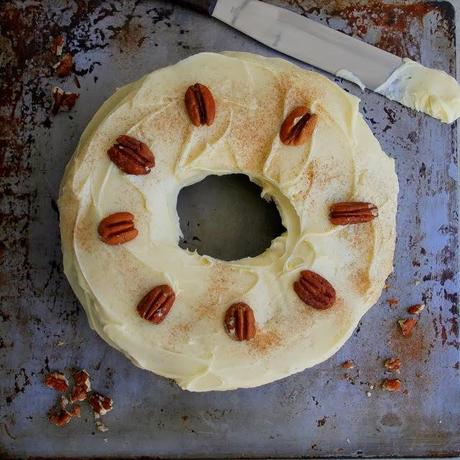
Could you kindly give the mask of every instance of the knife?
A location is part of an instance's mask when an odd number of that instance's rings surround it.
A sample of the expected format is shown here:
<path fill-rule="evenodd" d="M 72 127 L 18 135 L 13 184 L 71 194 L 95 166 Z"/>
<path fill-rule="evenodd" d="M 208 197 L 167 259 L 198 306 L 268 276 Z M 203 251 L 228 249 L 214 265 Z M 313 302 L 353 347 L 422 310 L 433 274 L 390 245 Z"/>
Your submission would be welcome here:
<path fill-rule="evenodd" d="M 408 59 L 404 59 L 288 10 L 257 0 L 178 0 L 183 4 L 210 15 L 264 44 L 278 51 L 357 84 L 362 88 L 366 87 L 374 91 L 415 110 L 421 111 L 446 123 L 450 123 L 460 117 L 460 86 L 455 79 L 443 71 L 428 68 Z"/>
<path fill-rule="evenodd" d="M 186 0 L 181 2 L 197 10 L 208 14 L 266 45 L 285 54 L 324 70 L 334 75 L 338 75 L 354 83 L 360 81 L 367 88 L 374 90 L 384 83 L 396 69 L 402 65 L 402 59 L 388 52 L 373 46 L 288 10 L 256 0 Z M 350 71 L 340 72 L 346 69 Z"/>

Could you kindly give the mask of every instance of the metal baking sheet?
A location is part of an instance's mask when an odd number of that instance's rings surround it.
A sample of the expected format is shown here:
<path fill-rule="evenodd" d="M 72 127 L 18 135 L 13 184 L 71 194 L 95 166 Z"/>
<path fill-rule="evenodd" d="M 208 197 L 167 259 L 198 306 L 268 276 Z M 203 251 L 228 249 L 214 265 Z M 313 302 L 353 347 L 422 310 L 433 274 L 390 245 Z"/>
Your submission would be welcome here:
<path fill-rule="evenodd" d="M 138 369 L 89 329 L 84 313 L 63 276 L 56 203 L 60 178 L 83 130 L 101 103 L 118 87 L 152 71 L 203 50 L 244 50 L 271 56 L 276 53 L 218 22 L 165 1 L 150 1 L 20 0 L 0 3 L 0 117 L 0 457 L 284 457 L 455 456 L 460 454 L 460 409 L 458 317 L 457 150 L 456 129 L 357 87 L 335 78 L 342 87 L 362 98 L 361 111 L 386 152 L 396 160 L 400 186 L 395 270 L 378 304 L 366 315 L 348 343 L 331 359 L 302 373 L 257 389 L 201 394 L 182 392 L 174 383 Z M 275 2 L 401 55 L 405 55 L 455 75 L 455 34 L 454 7 L 448 2 L 291 1 Z M 110 432 L 97 432 L 90 412 L 61 430 L 47 423 L 46 414 L 56 395 L 40 383 L 49 370 L 84 366 L 91 374 L 94 388 L 113 397 L 115 409 L 104 418 Z M 65 34 L 68 49 L 74 56 L 80 90 L 72 77 L 57 80 L 52 67 L 56 59 L 49 50 L 50 36 Z M 54 83 L 81 94 L 73 112 L 50 116 L 50 90 Z M 398 356 L 404 364 L 400 375 L 404 391 L 395 395 L 378 388 L 385 375 L 381 360 L 391 356 Z M 395 325 L 409 304 L 427 303 L 412 338 L 402 338 Z M 203 249 L 207 230 L 198 235 L 198 223 L 206 227 L 206 216 L 198 209 L 188 211 L 192 229 L 184 235 Z M 266 218 L 255 199 L 253 211 L 248 206 L 244 212 Z M 221 187 L 222 206 L 225 210 L 231 194 Z M 339 364 L 352 358 L 356 368 L 344 371 Z M 244 186 L 233 195 L 242 197 L 248 191 Z M 222 225 L 222 241 L 226 241 L 226 225 Z M 394 298 L 400 302 L 390 307 L 388 300 Z"/>

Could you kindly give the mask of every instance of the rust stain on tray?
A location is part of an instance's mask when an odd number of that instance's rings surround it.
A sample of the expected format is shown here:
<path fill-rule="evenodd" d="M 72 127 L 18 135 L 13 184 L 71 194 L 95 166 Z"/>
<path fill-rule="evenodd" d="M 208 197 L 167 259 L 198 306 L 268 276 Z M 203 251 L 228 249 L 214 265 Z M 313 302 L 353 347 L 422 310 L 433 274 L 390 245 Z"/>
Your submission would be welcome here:
<path fill-rule="evenodd" d="M 420 60 L 420 33 L 423 28 L 423 22 L 427 14 L 436 14 L 438 21 L 438 28 L 443 29 L 446 34 L 452 33 L 451 22 L 445 19 L 453 15 L 452 7 L 444 3 L 428 2 L 397 2 L 387 3 L 380 1 L 369 1 L 357 0 L 339 1 L 335 0 L 325 1 L 314 1 L 290 0 L 290 4 L 298 8 L 306 15 L 319 15 L 326 14 L 334 20 L 325 19 L 328 25 L 337 24 L 337 18 L 344 21 L 346 25 L 338 29 L 358 38 L 366 39 L 376 46 L 402 57 L 408 57 L 416 60 Z"/>

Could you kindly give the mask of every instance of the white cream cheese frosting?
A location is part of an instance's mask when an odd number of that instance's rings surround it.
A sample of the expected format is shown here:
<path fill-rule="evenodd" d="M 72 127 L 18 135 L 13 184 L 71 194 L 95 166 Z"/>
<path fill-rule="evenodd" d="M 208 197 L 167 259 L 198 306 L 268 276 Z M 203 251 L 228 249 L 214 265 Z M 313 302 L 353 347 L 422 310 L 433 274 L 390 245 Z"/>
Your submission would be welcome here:
<path fill-rule="evenodd" d="M 63 177 L 59 202 L 64 268 L 71 285 L 85 309 L 91 326 L 101 337 L 142 368 L 175 380 L 182 388 L 193 391 L 223 390 L 263 385 L 320 363 L 336 352 L 350 336 L 362 316 L 376 301 L 392 268 L 398 184 L 393 160 L 386 156 L 358 111 L 359 100 L 317 73 L 303 70 L 283 60 L 233 52 L 224 54 L 202 53 L 155 72 L 119 90 L 103 104 L 85 131 Z M 226 262 L 181 249 L 178 245 L 180 230 L 176 201 L 180 188 L 204 179 L 205 175 L 243 173 L 262 187 L 264 196 L 274 198 L 287 231 L 273 241 L 271 247 L 258 257 Z M 108 158 L 107 151 L 121 133 L 130 135 L 146 143 L 155 154 L 156 165 L 147 176 L 124 175 Z M 337 291 L 336 305 L 325 311 L 315 310 L 302 302 L 291 287 L 302 269 L 310 269 L 325 277 Z M 278 131 L 287 114 L 297 105 L 306 105 L 319 119 L 311 140 L 298 148 L 281 144 Z M 189 122 L 183 101 L 186 88 L 197 81 L 209 87 L 215 98 L 217 110 L 214 125 L 197 128 Z M 118 210 L 134 213 L 138 237 L 122 246 L 109 246 L 99 240 L 96 227 L 102 218 Z M 142 319 L 135 308 L 145 293 L 159 284 L 169 284 L 176 292 L 176 301 L 166 319 L 158 326 Z M 379 218 L 363 225 L 335 226 L 328 221 L 329 204 L 346 201 L 369 201 L 379 206 Z M 252 341 L 236 342 L 227 335 L 222 322 L 226 310 L 233 302 L 245 302 L 253 308 L 258 333 Z"/>
<path fill-rule="evenodd" d="M 360 87 L 360 88 L 363 92 L 366 88 L 365 84 L 359 79 L 359 77 L 354 74 L 350 71 L 346 69 L 340 69 L 340 70 L 336 72 L 336 76 L 347 80 L 355 84 Z"/>
<path fill-rule="evenodd" d="M 428 68 L 418 63 L 406 58 L 400 67 L 398 67 L 382 85 L 378 87 L 375 91 L 387 97 L 411 108 L 425 113 L 446 123 L 453 123 L 460 115 L 460 87 L 456 80 L 444 71 Z"/>

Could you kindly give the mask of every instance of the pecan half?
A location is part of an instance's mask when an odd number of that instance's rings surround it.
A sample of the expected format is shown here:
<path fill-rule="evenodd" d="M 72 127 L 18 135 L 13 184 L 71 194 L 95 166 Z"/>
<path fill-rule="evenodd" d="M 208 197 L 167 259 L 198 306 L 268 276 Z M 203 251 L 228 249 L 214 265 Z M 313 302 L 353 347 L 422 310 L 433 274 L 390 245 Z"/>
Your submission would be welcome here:
<path fill-rule="evenodd" d="M 112 410 L 113 406 L 113 402 L 111 398 L 105 396 L 99 393 L 94 392 L 89 396 L 88 402 L 91 407 L 96 414 L 100 415 L 104 415 L 108 412 Z"/>
<path fill-rule="evenodd" d="M 227 333 L 235 340 L 239 341 L 250 340 L 255 337 L 256 333 L 255 319 L 253 311 L 251 307 L 245 303 L 241 302 L 230 305 L 225 314 L 224 322 Z"/>
<path fill-rule="evenodd" d="M 141 317 L 155 324 L 161 323 L 167 315 L 172 307 L 175 300 L 175 294 L 171 287 L 167 285 L 160 285 L 155 287 L 147 293 L 137 306 L 137 311 Z"/>
<path fill-rule="evenodd" d="M 309 109 L 303 106 L 299 106 L 292 110 L 283 123 L 280 130 L 280 139 L 283 144 L 296 146 L 304 144 L 313 133 L 317 123 L 318 118 L 317 115 L 309 113 Z"/>
<path fill-rule="evenodd" d="M 134 239 L 138 235 L 138 231 L 134 226 L 134 215 L 128 212 L 118 212 L 105 217 L 100 223 L 98 227 L 98 232 L 103 242 L 110 245 L 115 245 L 122 244 Z"/>
<path fill-rule="evenodd" d="M 140 175 L 148 174 L 155 165 L 155 159 L 153 154 L 146 144 L 128 135 L 121 135 L 117 137 L 116 142 L 107 152 L 110 159 L 120 169 L 127 174 Z"/>
<path fill-rule="evenodd" d="M 407 308 L 407 312 L 411 314 L 419 315 L 421 312 L 425 307 L 425 305 L 423 304 L 416 304 Z"/>
<path fill-rule="evenodd" d="M 378 209 L 374 204 L 365 202 L 340 202 L 331 205 L 329 216 L 330 222 L 336 225 L 343 225 L 364 223 L 371 221 L 378 216 Z"/>
<path fill-rule="evenodd" d="M 71 401 L 72 403 L 76 401 L 82 401 L 86 400 L 88 394 L 91 389 L 90 381 L 89 378 L 89 374 L 84 370 L 80 370 L 73 373 L 73 377 L 75 384 L 71 394 Z"/>
<path fill-rule="evenodd" d="M 396 392 L 401 391 L 401 381 L 398 379 L 384 379 L 382 383 L 382 389 L 383 389 L 390 392 Z"/>
<path fill-rule="evenodd" d="M 401 366 L 401 362 L 399 358 L 389 358 L 384 361 L 384 367 L 388 370 L 392 372 L 399 372 Z"/>
<path fill-rule="evenodd" d="M 66 392 L 69 386 L 67 378 L 62 373 L 58 372 L 54 372 L 47 375 L 44 380 L 44 384 L 49 387 L 59 392 Z"/>
<path fill-rule="evenodd" d="M 187 112 L 192 123 L 197 127 L 205 124 L 209 126 L 214 122 L 216 110 L 214 97 L 208 87 L 200 83 L 196 83 L 193 85 L 189 86 L 185 94 L 184 100 Z"/>
<path fill-rule="evenodd" d="M 411 318 L 409 319 L 402 319 L 398 320 L 398 323 L 401 330 L 401 332 L 403 336 L 410 336 L 418 320 Z"/>
<path fill-rule="evenodd" d="M 330 308 L 334 303 L 336 299 L 336 292 L 332 285 L 324 278 L 315 272 L 309 270 L 301 271 L 299 280 L 293 283 L 294 290 L 302 301 L 313 308 L 322 310 Z"/>

